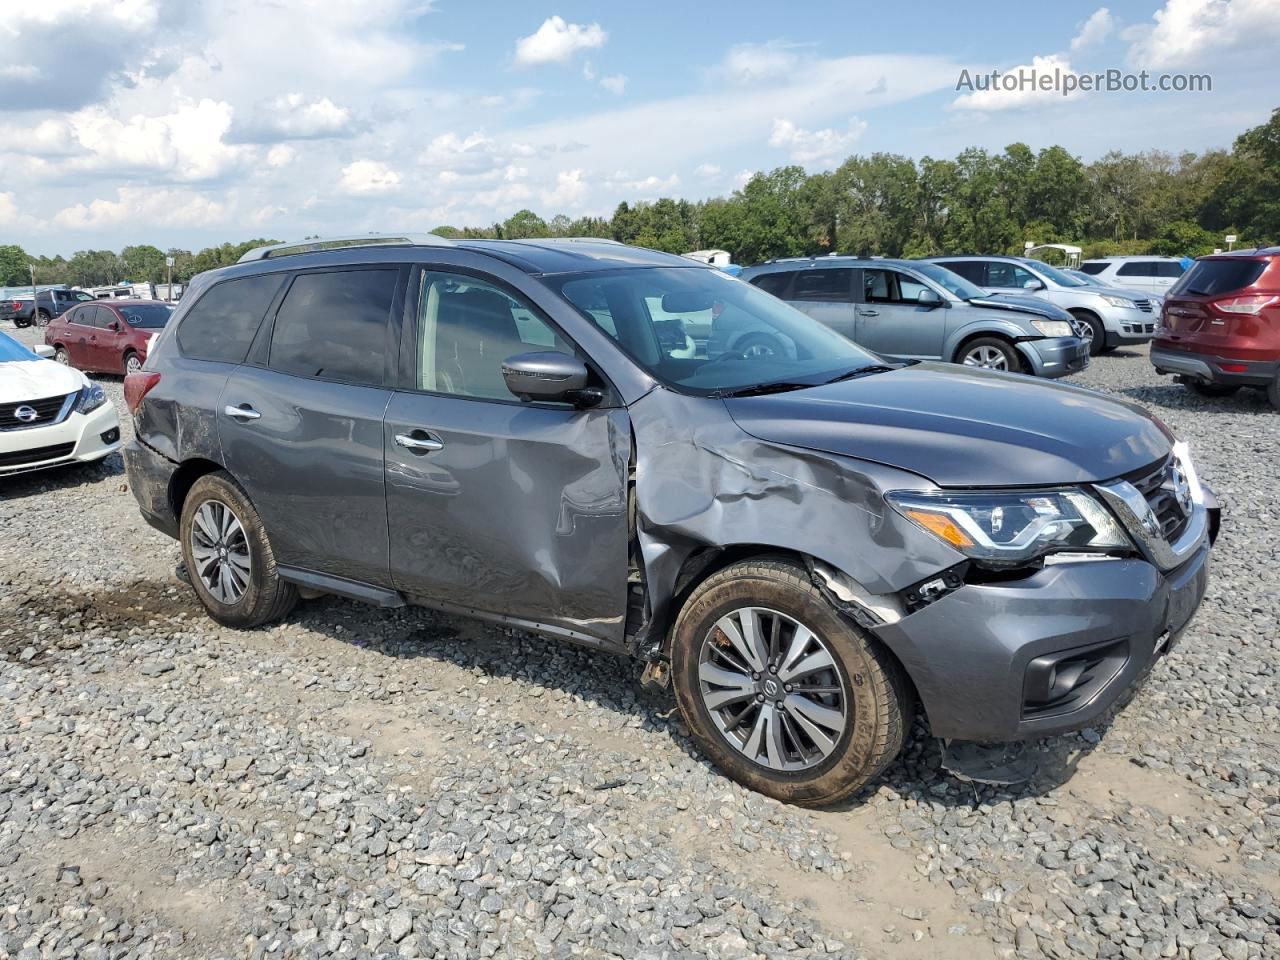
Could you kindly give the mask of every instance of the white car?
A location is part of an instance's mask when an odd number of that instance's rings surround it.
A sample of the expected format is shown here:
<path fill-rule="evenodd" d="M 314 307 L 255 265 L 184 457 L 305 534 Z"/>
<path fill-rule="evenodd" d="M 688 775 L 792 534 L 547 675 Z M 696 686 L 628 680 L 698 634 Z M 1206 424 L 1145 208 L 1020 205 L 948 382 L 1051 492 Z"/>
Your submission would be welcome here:
<path fill-rule="evenodd" d="M 1111 286 L 1128 288 L 1163 298 L 1186 270 L 1180 258 L 1153 256 L 1113 256 L 1086 261 L 1079 266 L 1081 271 L 1091 276 L 1095 281 Z"/>
<path fill-rule="evenodd" d="M 120 425 L 117 413 L 101 386 L 89 380 L 79 371 L 51 360 L 52 348 L 42 345 L 30 348 L 0 332 L 0 476 L 67 464 L 99 461 L 121 447 Z"/>

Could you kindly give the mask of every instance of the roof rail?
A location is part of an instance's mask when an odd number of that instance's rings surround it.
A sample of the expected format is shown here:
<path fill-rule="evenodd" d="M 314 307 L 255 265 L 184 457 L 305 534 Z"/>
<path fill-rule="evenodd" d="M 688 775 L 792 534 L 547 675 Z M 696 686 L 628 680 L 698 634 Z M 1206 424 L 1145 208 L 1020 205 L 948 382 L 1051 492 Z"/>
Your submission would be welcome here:
<path fill-rule="evenodd" d="M 263 246 L 251 249 L 241 256 L 237 262 L 248 262 L 283 256 L 303 254 L 327 250 L 364 246 L 404 245 L 415 246 L 454 246 L 454 241 L 429 233 L 401 233 L 397 234 L 366 234 L 321 238 Z"/>
<path fill-rule="evenodd" d="M 621 242 L 610 238 L 583 236 L 577 237 L 537 237 L 523 238 L 538 243 L 601 243 L 613 245 L 626 245 Z"/>

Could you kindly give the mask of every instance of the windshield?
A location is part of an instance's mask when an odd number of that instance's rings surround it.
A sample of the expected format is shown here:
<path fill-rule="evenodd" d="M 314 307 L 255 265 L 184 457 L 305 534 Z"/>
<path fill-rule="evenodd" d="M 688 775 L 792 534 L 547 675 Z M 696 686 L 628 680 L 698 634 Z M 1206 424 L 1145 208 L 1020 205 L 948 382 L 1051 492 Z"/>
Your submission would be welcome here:
<path fill-rule="evenodd" d="M 163 304 L 146 304 L 138 305 L 119 306 L 118 309 L 130 326 L 147 329 L 158 329 L 164 327 L 172 313 L 172 308 Z"/>
<path fill-rule="evenodd" d="M 0 333 L 0 363 L 11 362 L 33 361 L 39 359 L 30 348 L 25 346 L 4 333 Z"/>
<path fill-rule="evenodd" d="M 1076 287 L 1093 285 L 1041 261 L 1023 261 L 1030 263 L 1041 273 L 1057 284 L 1064 287 Z"/>
<path fill-rule="evenodd" d="M 951 270 L 938 264 L 927 262 L 917 262 L 912 264 L 913 269 L 940 285 L 954 295 L 963 300 L 985 297 L 989 294 L 985 290 Z"/>
<path fill-rule="evenodd" d="M 882 360 L 787 304 L 720 271 L 695 267 L 631 269 L 542 278 L 546 283 L 619 344 L 639 365 L 668 385 L 685 392 L 704 395 L 728 393 L 765 384 L 814 385 L 859 368 L 880 365 Z"/>

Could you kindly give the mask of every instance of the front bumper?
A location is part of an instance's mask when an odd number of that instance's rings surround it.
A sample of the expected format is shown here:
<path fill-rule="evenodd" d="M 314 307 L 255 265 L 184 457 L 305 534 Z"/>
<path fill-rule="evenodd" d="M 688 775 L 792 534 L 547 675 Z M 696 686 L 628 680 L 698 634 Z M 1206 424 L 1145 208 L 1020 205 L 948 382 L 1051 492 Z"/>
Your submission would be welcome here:
<path fill-rule="evenodd" d="M 1210 354 L 1169 349 L 1157 343 L 1151 346 L 1150 361 L 1159 373 L 1170 373 L 1201 382 L 1226 385 L 1267 386 L 1280 374 L 1280 360 L 1270 361 L 1242 360 Z M 1229 370 L 1223 369 L 1224 365 L 1246 368 Z"/>
<path fill-rule="evenodd" d="M 0 431 L 0 475 L 6 475 L 99 460 L 121 448 L 119 418 L 113 405 L 108 402 L 87 414 L 72 412 L 59 423 L 31 428 Z"/>
<path fill-rule="evenodd" d="M 1146 311 L 1136 308 L 1107 307 L 1102 310 L 1101 317 L 1105 331 L 1105 342 L 1108 347 L 1146 343 L 1153 338 L 1159 320 L 1160 312 L 1156 301 L 1152 298 L 1152 310 Z"/>
<path fill-rule="evenodd" d="M 1145 559 L 1112 559 L 1051 565 L 1024 580 L 966 585 L 900 620 L 873 630 L 898 657 L 913 681 L 935 737 L 982 741 L 1021 740 L 1081 729 L 1093 723 L 1148 673 L 1155 660 L 1172 648 L 1198 608 L 1208 583 L 1210 544 L 1207 539 L 1181 566 L 1163 573 Z M 1077 687 L 1067 687 L 1068 680 L 1078 673 Z"/>
<path fill-rule="evenodd" d="M 1072 336 L 1036 339 L 1019 341 L 1017 345 L 1035 377 L 1056 378 L 1078 372 L 1088 366 L 1090 358 L 1088 344 L 1081 338 Z"/>

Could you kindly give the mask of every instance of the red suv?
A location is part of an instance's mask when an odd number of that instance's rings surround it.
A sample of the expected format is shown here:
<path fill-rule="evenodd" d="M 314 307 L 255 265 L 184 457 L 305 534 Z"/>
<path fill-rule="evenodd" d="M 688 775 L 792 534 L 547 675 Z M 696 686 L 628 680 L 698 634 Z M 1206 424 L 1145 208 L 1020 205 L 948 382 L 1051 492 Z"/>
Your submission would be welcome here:
<path fill-rule="evenodd" d="M 1162 321 L 1152 342 L 1150 358 L 1158 373 L 1173 374 L 1203 396 L 1227 396 L 1246 386 L 1267 390 L 1272 404 L 1280 410 L 1280 246 L 1263 249 L 1201 257 L 1182 277 L 1163 302 Z"/>
<path fill-rule="evenodd" d="M 172 306 L 161 302 L 146 300 L 121 299 L 80 304 L 50 322 L 44 333 L 45 343 L 54 348 L 56 360 L 82 370 L 111 373 L 135 373 L 142 369 L 151 339 L 163 329 L 172 313 Z"/>

